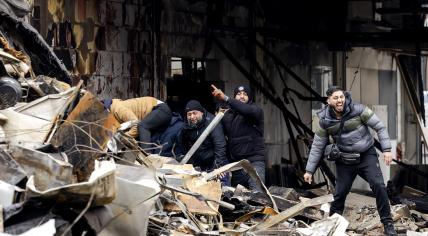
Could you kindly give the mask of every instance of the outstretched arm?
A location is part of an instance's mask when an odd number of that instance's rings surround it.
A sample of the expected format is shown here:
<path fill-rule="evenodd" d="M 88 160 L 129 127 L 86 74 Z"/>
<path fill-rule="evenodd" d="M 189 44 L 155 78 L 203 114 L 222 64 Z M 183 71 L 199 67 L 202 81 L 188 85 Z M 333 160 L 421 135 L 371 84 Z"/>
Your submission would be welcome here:
<path fill-rule="evenodd" d="M 255 121 L 260 121 L 262 118 L 263 114 L 263 110 L 257 106 L 253 104 L 250 104 L 244 103 L 232 98 L 230 98 L 224 94 L 221 90 L 217 88 L 213 85 L 211 85 L 211 86 L 213 90 L 212 95 L 216 98 L 221 101 L 227 102 L 233 110 Z"/>

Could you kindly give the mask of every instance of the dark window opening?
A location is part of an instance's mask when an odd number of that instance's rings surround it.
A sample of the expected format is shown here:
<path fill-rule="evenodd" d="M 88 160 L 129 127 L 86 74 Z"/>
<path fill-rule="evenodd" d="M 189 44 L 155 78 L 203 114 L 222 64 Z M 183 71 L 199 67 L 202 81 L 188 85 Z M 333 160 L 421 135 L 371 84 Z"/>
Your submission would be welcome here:
<path fill-rule="evenodd" d="M 167 81 L 167 88 L 168 94 L 167 102 L 173 112 L 178 112 L 184 119 L 185 115 L 184 109 L 188 101 L 193 100 L 199 101 L 206 110 L 212 113 L 215 111 L 215 103 L 211 93 L 211 82 L 205 80 L 206 76 L 206 62 L 200 59 L 194 58 L 189 58 L 171 57 L 171 76 Z"/>

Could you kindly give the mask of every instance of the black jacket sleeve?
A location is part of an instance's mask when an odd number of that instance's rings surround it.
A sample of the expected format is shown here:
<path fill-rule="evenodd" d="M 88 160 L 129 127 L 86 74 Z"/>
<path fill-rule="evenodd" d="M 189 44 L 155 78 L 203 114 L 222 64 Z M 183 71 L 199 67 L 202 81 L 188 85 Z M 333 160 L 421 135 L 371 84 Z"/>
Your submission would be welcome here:
<path fill-rule="evenodd" d="M 221 124 L 219 123 L 210 134 L 210 138 L 211 138 L 214 145 L 214 154 L 215 162 L 221 166 L 228 164 L 228 162 L 226 156 L 226 143 L 225 138 Z"/>
<path fill-rule="evenodd" d="M 227 102 L 233 110 L 239 113 L 244 116 L 249 118 L 254 121 L 258 123 L 262 121 L 263 114 L 263 110 L 254 104 L 247 104 L 232 98 L 229 98 Z"/>

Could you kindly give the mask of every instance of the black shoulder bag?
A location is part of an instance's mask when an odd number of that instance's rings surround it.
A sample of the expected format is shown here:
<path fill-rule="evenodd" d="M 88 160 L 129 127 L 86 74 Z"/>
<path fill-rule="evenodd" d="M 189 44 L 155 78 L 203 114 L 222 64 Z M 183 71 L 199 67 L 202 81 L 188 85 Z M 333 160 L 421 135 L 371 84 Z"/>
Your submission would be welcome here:
<path fill-rule="evenodd" d="M 338 140 L 335 143 L 327 145 L 325 149 L 324 155 L 328 161 L 335 161 L 339 162 L 343 164 L 349 164 L 347 165 L 358 164 L 360 161 L 360 154 L 358 153 L 348 153 L 340 151 L 340 150 L 337 144 L 341 142 L 341 136 L 345 120 L 342 116 L 340 123 L 338 136 Z"/>

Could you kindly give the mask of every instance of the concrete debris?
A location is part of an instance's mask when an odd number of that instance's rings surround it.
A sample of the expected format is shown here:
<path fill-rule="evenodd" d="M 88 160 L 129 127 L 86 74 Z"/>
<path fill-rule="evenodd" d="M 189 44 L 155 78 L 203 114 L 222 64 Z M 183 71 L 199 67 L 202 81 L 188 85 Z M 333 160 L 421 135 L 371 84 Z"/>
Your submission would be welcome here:
<path fill-rule="evenodd" d="M 73 87 L 69 85 L 71 79 L 64 65 L 32 27 L 20 20 L 23 12 L 29 12 L 24 1 L 13 1 L 7 0 L 0 4 L 0 53 L 0 235 L 207 235 L 311 235 L 382 234 L 382 229 L 373 198 L 353 193 L 348 196 L 349 200 L 344 216 L 334 215 L 329 217 L 329 203 L 334 200 L 328 187 L 306 190 L 272 186 L 268 189 L 248 160 L 231 163 L 207 173 L 199 171 L 185 161 L 191 156 L 191 152 L 179 163 L 176 159 L 148 153 L 140 147 L 137 141 L 124 133 L 126 126 L 117 122 L 96 96 L 84 90 L 82 80 Z M 410 235 L 424 235 L 423 231 L 428 231 L 428 216 L 414 207 L 423 205 L 426 193 L 405 187 L 405 192 L 418 200 L 415 205 L 407 200 L 393 207 L 393 219 L 398 232 Z M 220 179 L 241 168 L 257 183 L 259 191 L 251 190 L 239 185 L 234 188 L 223 184 Z M 8 35 L 1 33 L 12 26 L 16 27 Z M 73 42 L 61 41 L 57 45 L 69 45 Z M 63 25 L 63 30 L 70 31 L 69 25 Z M 223 114 L 219 113 L 216 119 L 220 120 Z M 35 40 L 22 40 L 23 36 Z M 20 51 L 10 46 L 17 45 Z"/>
<path fill-rule="evenodd" d="M 311 224 L 310 227 L 304 228 L 298 228 L 297 231 L 304 235 L 319 236 L 330 235 L 335 236 L 339 236 L 346 235 L 345 232 L 349 224 L 349 222 L 343 217 L 335 213 L 335 214 L 325 219 L 317 221 Z"/>
<path fill-rule="evenodd" d="M 4 133 L 0 151 L 0 204 L 2 212 L 0 221 L 4 234 L 32 234 L 34 230 L 43 230 L 43 234 L 81 235 L 86 233 L 92 235 L 256 235 L 331 235 L 362 234 L 374 235 L 381 234 L 383 230 L 380 223 L 373 198 L 351 192 L 344 217 L 336 215 L 328 217 L 329 203 L 334 199 L 326 189 L 303 190 L 279 187 L 266 187 L 247 160 L 231 163 L 207 173 L 198 171 L 190 164 L 181 164 L 172 158 L 146 153 L 134 139 L 126 136 L 117 121 L 107 112 L 96 97 L 82 89 L 80 83 L 76 86 L 57 93 L 46 95 L 27 103 L 21 103 L 0 111 L 2 116 L 1 129 Z M 414 209 L 414 204 L 400 204 L 393 207 L 394 224 L 399 233 L 409 231 L 415 235 L 428 229 L 427 215 Z M 247 189 L 242 186 L 221 186 L 220 177 L 236 169 L 244 169 L 260 186 L 261 192 Z"/>

